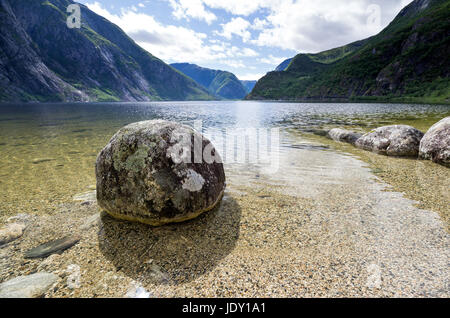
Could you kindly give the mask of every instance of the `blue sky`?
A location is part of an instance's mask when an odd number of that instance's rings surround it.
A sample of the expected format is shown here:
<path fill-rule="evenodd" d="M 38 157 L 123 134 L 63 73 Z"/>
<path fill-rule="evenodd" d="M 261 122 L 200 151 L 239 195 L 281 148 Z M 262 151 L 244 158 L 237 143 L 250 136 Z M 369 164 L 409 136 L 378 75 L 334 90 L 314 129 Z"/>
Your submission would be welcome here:
<path fill-rule="evenodd" d="M 273 69 L 285 59 L 300 53 L 312 53 L 329 49 L 371 36 L 381 31 L 410 0 L 81 0 L 78 1 L 119 26 L 142 47 L 167 63 L 182 62 L 194 63 L 204 67 L 226 70 L 232 72 L 244 80 L 258 79 Z"/>

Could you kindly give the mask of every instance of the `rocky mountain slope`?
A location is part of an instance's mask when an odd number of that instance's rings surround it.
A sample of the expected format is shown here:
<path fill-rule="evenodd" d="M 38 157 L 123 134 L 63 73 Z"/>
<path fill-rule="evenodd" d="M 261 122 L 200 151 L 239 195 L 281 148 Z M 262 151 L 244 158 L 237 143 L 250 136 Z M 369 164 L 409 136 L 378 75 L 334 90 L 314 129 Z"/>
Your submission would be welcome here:
<path fill-rule="evenodd" d="M 418 102 L 441 102 L 448 103 L 450 98 L 449 66 L 450 46 L 450 0 L 415 0 L 401 11 L 391 24 L 380 33 L 368 39 L 350 44 L 343 47 L 316 54 L 300 54 L 296 56 L 285 71 L 268 73 L 257 84 L 247 99 L 318 100 L 357 100 L 372 100 Z"/>
<path fill-rule="evenodd" d="M 233 74 L 227 71 L 215 70 L 198 66 L 198 65 L 186 63 L 175 63 L 170 65 L 188 76 L 207 89 L 211 94 L 220 98 L 229 99 L 243 99 L 249 92 L 238 78 Z"/>
<path fill-rule="evenodd" d="M 244 86 L 246 89 L 247 93 L 250 93 L 253 89 L 257 82 L 256 80 L 241 80 L 241 82 Z"/>
<path fill-rule="evenodd" d="M 66 22 L 68 16 L 67 7 L 74 2 L 67 0 L 52 0 L 48 1 L 26 0 L 0 0 L 0 101 L 134 101 L 212 99 L 211 95 L 193 80 L 182 74 L 141 48 L 118 27 L 110 22 L 81 5 L 81 28 L 68 28 Z"/>

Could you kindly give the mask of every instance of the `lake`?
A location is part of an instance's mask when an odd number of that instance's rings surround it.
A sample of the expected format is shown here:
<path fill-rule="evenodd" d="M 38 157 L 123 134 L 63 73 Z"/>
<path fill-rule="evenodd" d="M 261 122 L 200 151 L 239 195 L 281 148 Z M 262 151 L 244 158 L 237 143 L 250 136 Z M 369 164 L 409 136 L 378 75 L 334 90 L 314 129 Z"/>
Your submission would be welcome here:
<path fill-rule="evenodd" d="M 119 229 L 115 224 L 101 234 L 89 233 L 99 246 L 91 255 L 104 260 L 102 266 L 121 269 L 125 277 L 138 281 L 161 297 L 188 296 L 351 296 L 402 296 L 419 295 L 448 296 L 448 238 L 450 207 L 450 169 L 427 161 L 387 157 L 367 152 L 327 139 L 322 132 L 337 127 L 365 132 L 380 126 L 395 124 L 408 124 L 425 132 L 432 125 L 450 114 L 450 106 L 428 105 L 326 103 L 294 103 L 231 101 L 212 102 L 93 103 L 89 104 L 0 104 L 0 221 L 19 213 L 31 214 L 46 220 L 40 230 L 30 230 L 22 248 L 33 245 L 39 234 L 49 239 L 63 235 L 57 229 L 69 231 L 72 227 L 60 224 L 78 224 L 86 214 L 94 213 L 93 207 L 82 207 L 74 200 L 95 190 L 95 157 L 118 129 L 129 123 L 152 119 L 165 119 L 193 125 L 201 120 L 204 133 L 209 137 L 211 131 L 240 128 L 279 129 L 279 146 L 269 150 L 278 157 L 277 171 L 267 172 L 263 165 L 250 162 L 226 163 L 227 189 L 222 208 L 199 221 L 187 222 L 185 236 L 189 240 L 200 240 L 194 230 L 210 218 L 225 224 L 223 228 L 211 221 L 205 227 L 216 226 L 214 233 L 221 233 L 223 242 L 211 249 L 211 241 L 199 242 L 191 257 L 177 253 L 152 258 L 166 274 L 170 288 L 148 276 L 134 274 L 138 270 L 126 260 L 142 257 L 136 254 L 118 257 L 118 253 L 110 254 L 105 242 L 111 242 Z M 80 242 L 77 254 L 64 253 L 70 262 L 77 262 L 87 270 L 86 278 L 95 277 L 98 267 L 84 262 Z M 197 267 L 179 267 L 202 257 L 205 248 L 213 256 Z M 226 269 L 238 277 L 251 276 L 255 283 L 239 283 L 223 273 Z M 10 276 L 12 258 L 0 273 L 0 282 Z M 70 296 L 92 296 L 94 292 L 86 286 Z M 116 296 L 125 291 L 119 288 L 114 291 L 96 291 L 99 296 Z M 32 271 L 39 264 L 31 262 L 25 269 L 17 269 L 18 273 Z M 151 232 L 166 235 L 174 225 Z M 62 289 L 52 296 L 67 296 L 69 291 Z M 160 245 L 160 250 L 167 254 L 168 245 Z M 134 231 L 149 231 L 139 226 Z M 247 270 L 237 265 L 246 263 Z"/>

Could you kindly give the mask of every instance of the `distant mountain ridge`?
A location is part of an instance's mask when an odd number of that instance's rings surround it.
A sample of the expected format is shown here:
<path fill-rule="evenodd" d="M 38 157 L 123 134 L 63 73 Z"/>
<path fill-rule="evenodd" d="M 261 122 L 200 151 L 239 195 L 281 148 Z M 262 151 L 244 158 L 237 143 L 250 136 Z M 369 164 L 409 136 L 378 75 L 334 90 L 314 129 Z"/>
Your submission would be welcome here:
<path fill-rule="evenodd" d="M 293 58 L 289 58 L 285 60 L 281 63 L 275 68 L 275 71 L 285 71 L 288 67 Z"/>
<path fill-rule="evenodd" d="M 246 88 L 247 94 L 251 92 L 256 84 L 258 82 L 255 80 L 241 80 L 241 82 L 244 86 Z"/>
<path fill-rule="evenodd" d="M 188 76 L 208 90 L 212 95 L 226 99 L 243 99 L 249 92 L 242 82 L 232 73 L 227 71 L 217 70 L 201 67 L 197 65 L 188 63 L 173 63 L 171 66 Z"/>
<path fill-rule="evenodd" d="M 213 98 L 204 88 L 141 48 L 118 27 L 80 4 L 81 10 L 81 29 L 69 29 L 66 24 L 67 16 L 66 9 L 74 1 L 62 0 L 38 1 L 34 0 L 0 0 L 0 101 L 139 101 L 162 100 L 200 100 Z"/>
<path fill-rule="evenodd" d="M 450 0 L 415 0 L 401 11 L 390 25 L 376 36 L 338 48 L 315 54 L 300 54 L 294 57 L 285 71 L 270 72 L 258 81 L 247 99 L 334 101 L 334 100 L 351 101 L 363 101 L 367 100 L 448 103 L 450 99 L 449 65 L 450 47 Z"/>

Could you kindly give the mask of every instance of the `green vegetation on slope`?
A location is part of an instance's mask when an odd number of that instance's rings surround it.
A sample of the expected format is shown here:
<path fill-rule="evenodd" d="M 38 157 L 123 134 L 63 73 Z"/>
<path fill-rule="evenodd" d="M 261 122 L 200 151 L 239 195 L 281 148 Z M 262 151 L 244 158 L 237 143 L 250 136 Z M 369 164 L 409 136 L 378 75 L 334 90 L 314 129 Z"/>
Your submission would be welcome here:
<path fill-rule="evenodd" d="M 353 43 L 343 47 L 316 54 L 299 54 L 292 61 L 286 71 L 269 73 L 257 83 L 248 99 L 315 100 L 356 100 L 449 103 L 449 67 L 448 56 L 450 56 L 449 42 L 450 38 L 450 0 L 416 0 L 400 12 L 393 22 L 379 34 L 366 40 Z"/>

